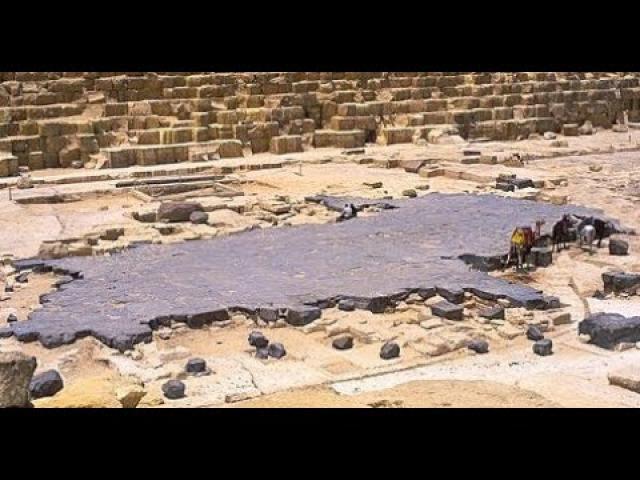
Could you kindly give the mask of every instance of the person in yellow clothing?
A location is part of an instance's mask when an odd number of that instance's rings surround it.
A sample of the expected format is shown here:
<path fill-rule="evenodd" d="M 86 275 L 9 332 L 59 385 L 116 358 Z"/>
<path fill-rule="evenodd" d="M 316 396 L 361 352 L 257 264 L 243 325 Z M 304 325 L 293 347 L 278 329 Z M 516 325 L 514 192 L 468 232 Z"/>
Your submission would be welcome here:
<path fill-rule="evenodd" d="M 524 259 L 524 253 L 526 241 L 526 236 L 524 230 L 521 228 L 516 228 L 512 234 L 511 239 L 511 248 L 507 260 L 507 266 L 511 262 L 512 254 L 515 253 L 518 259 L 517 266 L 518 269 L 522 268 Z"/>

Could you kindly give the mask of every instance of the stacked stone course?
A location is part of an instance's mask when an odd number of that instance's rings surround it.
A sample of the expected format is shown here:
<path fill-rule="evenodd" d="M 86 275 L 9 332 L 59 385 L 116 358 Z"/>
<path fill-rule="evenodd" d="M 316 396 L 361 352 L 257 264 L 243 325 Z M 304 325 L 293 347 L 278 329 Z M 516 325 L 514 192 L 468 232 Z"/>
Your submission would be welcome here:
<path fill-rule="evenodd" d="M 361 148 L 367 143 L 392 144 L 434 140 L 430 133 L 437 128 L 458 131 L 463 137 L 505 140 L 525 138 L 534 133 L 561 132 L 565 125 L 591 122 L 594 127 L 609 128 L 623 118 L 625 111 L 632 122 L 640 120 L 640 76 L 636 73 L 581 72 L 577 73 L 522 72 L 510 73 L 430 72 L 270 72 L 248 73 L 163 72 L 0 72 L 0 176 L 15 175 L 21 165 L 32 170 L 76 166 L 123 167 L 231 157 L 262 153 L 288 154 L 311 148 Z M 193 154 L 195 148 L 210 154 Z"/>

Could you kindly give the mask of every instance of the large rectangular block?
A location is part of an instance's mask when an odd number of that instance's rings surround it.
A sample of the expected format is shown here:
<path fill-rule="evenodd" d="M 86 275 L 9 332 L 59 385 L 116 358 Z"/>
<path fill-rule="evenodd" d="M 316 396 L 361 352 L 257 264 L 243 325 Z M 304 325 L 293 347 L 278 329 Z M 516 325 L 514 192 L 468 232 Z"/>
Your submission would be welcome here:
<path fill-rule="evenodd" d="M 404 143 L 412 143 L 413 136 L 415 132 L 413 128 L 391 127 L 384 127 L 382 130 L 381 140 L 381 144 L 388 145 Z"/>
<path fill-rule="evenodd" d="M 303 151 L 302 137 L 297 135 L 286 135 L 288 136 L 272 137 L 270 145 L 270 152 L 274 154 L 286 154 L 299 152 Z"/>
<path fill-rule="evenodd" d="M 0 153 L 0 177 L 6 177 L 16 175 L 18 171 L 19 162 L 17 157 L 12 155 Z"/>
<path fill-rule="evenodd" d="M 463 316 L 464 308 L 462 305 L 457 305 L 445 300 L 432 306 L 431 309 L 433 315 L 444 318 L 450 320 L 454 320 L 459 321 L 463 320 Z"/>

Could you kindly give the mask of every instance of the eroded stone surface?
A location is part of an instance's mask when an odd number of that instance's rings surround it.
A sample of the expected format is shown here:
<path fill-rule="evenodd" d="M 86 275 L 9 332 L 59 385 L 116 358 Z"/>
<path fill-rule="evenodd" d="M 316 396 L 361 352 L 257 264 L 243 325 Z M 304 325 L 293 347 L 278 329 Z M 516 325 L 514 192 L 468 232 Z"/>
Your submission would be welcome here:
<path fill-rule="evenodd" d="M 385 209 L 379 213 L 338 224 L 306 225 L 284 229 L 255 230 L 223 238 L 171 245 L 142 245 L 118 255 L 106 257 L 79 257 L 47 261 L 46 266 L 77 279 L 45 297 L 43 308 L 32 313 L 29 319 L 11 326 L 19 341 L 41 341 L 46 347 L 55 347 L 85 336 L 93 336 L 113 348 L 128 350 L 136 343 L 152 341 L 151 330 L 178 320 L 194 328 L 213 322 L 228 319 L 227 308 L 253 312 L 261 308 L 289 309 L 288 320 L 293 325 L 316 319 L 315 306 L 327 305 L 327 301 L 352 300 L 357 308 L 381 312 L 394 301 L 415 293 L 437 290 L 440 295 L 466 290 L 487 299 L 507 298 L 512 305 L 538 309 L 545 305 L 542 293 L 526 286 L 513 284 L 474 270 L 459 259 L 498 257 L 508 252 L 510 234 L 515 225 L 531 225 L 543 218 L 550 227 L 565 213 L 596 215 L 600 212 L 573 206 L 559 206 L 486 195 L 457 195 L 431 194 L 417 199 L 384 201 Z M 322 197 L 323 202 L 336 208 L 350 202 L 360 206 L 377 202 L 368 200 Z M 37 262 L 22 263 L 37 268 Z"/>

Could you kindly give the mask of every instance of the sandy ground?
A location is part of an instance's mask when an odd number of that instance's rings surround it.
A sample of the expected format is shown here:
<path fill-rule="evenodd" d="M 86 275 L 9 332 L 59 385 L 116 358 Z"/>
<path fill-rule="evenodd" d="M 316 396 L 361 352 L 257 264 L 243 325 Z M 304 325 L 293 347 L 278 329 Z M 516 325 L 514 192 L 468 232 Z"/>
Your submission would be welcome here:
<path fill-rule="evenodd" d="M 173 407 L 203 407 L 229 405 L 242 407 L 303 406 L 388 407 L 490 407 L 494 406 L 639 407 L 640 395 L 608 385 L 607 374 L 611 369 L 639 361 L 640 351 L 608 352 L 579 343 L 575 326 L 586 314 L 604 310 L 630 314 L 640 313 L 640 301 L 632 298 L 601 301 L 589 298 L 601 285 L 600 275 L 611 268 L 640 271 L 640 238 L 630 236 L 631 256 L 609 257 L 606 246 L 592 255 L 574 246 L 556 257 L 553 266 L 524 275 L 502 274 L 560 297 L 574 322 L 556 328 L 550 335 L 554 340 L 556 354 L 546 359 L 532 355 L 530 343 L 520 336 L 510 341 L 490 333 L 491 353 L 480 357 L 461 350 L 429 359 L 412 340 L 412 335 L 425 334 L 416 323 L 417 310 L 380 315 L 327 312 L 322 317 L 336 328 L 347 325 L 360 328 L 368 341 L 357 341 L 353 351 L 337 352 L 331 348 L 331 337 L 325 329 L 267 328 L 240 316 L 228 325 L 196 331 L 180 328 L 125 355 L 114 353 L 91 338 L 51 351 L 34 344 L 18 344 L 12 339 L 0 340 L 1 349 L 19 349 L 39 357 L 39 370 L 59 368 L 69 387 L 80 389 L 87 378 L 100 377 L 91 384 L 114 382 L 132 376 L 141 378 L 154 401 L 145 406 L 159 406 L 160 387 L 167 378 L 179 378 L 188 357 L 204 357 L 212 371 L 207 377 L 187 378 L 188 398 L 162 405 Z M 524 168 L 484 165 L 460 165 L 461 146 L 400 146 L 367 148 L 366 156 L 377 158 L 420 158 L 431 155 L 450 170 L 466 171 L 481 178 L 508 172 L 557 183 L 546 184 L 544 192 L 567 197 L 571 203 L 604 209 L 605 213 L 640 231 L 640 218 L 637 214 L 640 157 L 634 152 L 601 153 L 614 148 L 633 148 L 637 140 L 629 135 L 607 132 L 589 137 L 572 138 L 563 158 L 543 140 L 476 145 L 486 151 L 516 151 L 547 158 L 533 159 Z M 379 198 L 386 196 L 400 197 L 405 190 L 428 185 L 429 191 L 417 189 L 419 195 L 435 192 L 491 192 L 485 183 L 444 176 L 425 178 L 398 170 L 356 164 L 336 150 L 326 150 L 285 157 L 293 162 L 284 168 L 234 173 L 232 186 L 246 195 L 232 201 L 253 205 L 274 200 L 281 194 L 302 205 L 304 197 L 311 194 L 352 195 Z M 126 238 L 144 237 L 153 228 L 130 219 L 130 211 L 146 206 L 145 202 L 127 193 L 113 194 L 113 180 L 38 187 L 27 195 L 49 192 L 83 194 L 80 200 L 71 203 L 24 205 L 9 202 L 7 189 L 0 190 L 0 254 L 10 253 L 19 258 L 35 255 L 42 241 L 80 236 L 111 226 L 126 226 Z M 0 302 L 0 310 L 15 309 L 22 321 L 38 304 L 38 296 L 50 289 L 51 277 L 34 275 L 28 283 Z M 262 362 L 254 358 L 245 341 L 249 331 L 261 328 L 271 340 L 284 343 L 289 351 L 286 360 Z M 267 226 L 267 220 L 225 209 L 211 212 L 218 235 L 257 223 Z M 286 221 L 291 224 L 332 221 L 336 214 L 305 206 Z M 386 363 L 377 357 L 381 342 L 395 337 L 404 342 L 402 359 Z M 44 180 L 94 173 L 56 170 L 37 173 Z M 249 158 L 220 161 L 226 165 L 269 161 L 272 157 L 264 155 Z M 444 326 L 440 332 L 458 334 L 452 326 Z M 383 182 L 378 190 L 364 184 Z M 201 199 L 194 194 L 194 200 L 216 202 L 220 199 Z M 480 325 L 472 325 L 475 333 L 483 330 Z"/>
<path fill-rule="evenodd" d="M 557 405 L 534 393 L 521 389 L 493 382 L 477 381 L 414 381 L 384 390 L 350 395 L 340 395 L 333 389 L 325 387 L 314 387 L 269 395 L 239 403 L 235 408 L 498 408 L 523 408 L 556 407 Z"/>

